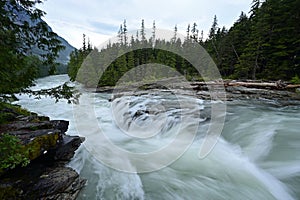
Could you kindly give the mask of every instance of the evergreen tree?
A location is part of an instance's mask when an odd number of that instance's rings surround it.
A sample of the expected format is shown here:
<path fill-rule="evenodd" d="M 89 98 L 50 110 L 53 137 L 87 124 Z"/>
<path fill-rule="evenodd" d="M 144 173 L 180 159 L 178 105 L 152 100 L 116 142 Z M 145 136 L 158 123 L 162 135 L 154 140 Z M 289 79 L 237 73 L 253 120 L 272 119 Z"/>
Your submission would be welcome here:
<path fill-rule="evenodd" d="M 83 34 L 83 47 L 82 48 L 84 52 L 87 50 L 86 40 L 86 36 L 87 35 Z"/>
<path fill-rule="evenodd" d="M 155 21 L 153 21 L 152 34 L 152 39 L 151 39 L 153 47 L 155 46 L 156 36 L 156 28 Z"/>
<path fill-rule="evenodd" d="M 189 41 L 190 39 L 190 25 L 189 23 L 186 31 L 186 41 Z"/>
<path fill-rule="evenodd" d="M 217 29 L 218 31 L 218 26 L 217 17 L 215 14 L 212 26 L 209 32 L 209 37 L 208 35 L 209 39 L 213 39 L 215 36 Z"/>
<path fill-rule="evenodd" d="M 58 52 L 64 48 L 60 43 L 57 35 L 48 28 L 46 23 L 40 19 L 45 13 L 41 10 L 36 8 L 36 4 L 43 1 L 25 1 L 12 0 L 8 1 L 0 1 L 0 24 L 1 22 L 0 31 L 0 83 L 1 81 L 0 92 L 1 96 L 19 91 L 23 88 L 25 88 L 31 85 L 33 80 L 37 77 L 37 70 L 43 62 L 44 65 L 54 65 Z M 42 54 L 38 57 L 32 55 L 32 48 L 37 48 L 41 50 Z M 22 14 L 30 17 L 28 18 L 22 18 Z"/>
<path fill-rule="evenodd" d="M 89 38 L 88 37 L 88 41 L 87 50 L 90 51 L 93 49 L 92 45 Z"/>
<path fill-rule="evenodd" d="M 174 30 L 174 34 L 172 40 L 171 38 L 172 43 L 175 43 L 177 39 L 177 33 L 178 29 L 177 31 L 177 25 L 175 25 Z"/>
<path fill-rule="evenodd" d="M 198 40 L 198 33 L 197 24 L 195 23 L 194 22 L 191 30 L 192 35 L 191 36 L 192 41 L 197 42 Z"/>
<path fill-rule="evenodd" d="M 141 37 L 141 41 L 143 45 L 144 44 L 146 40 L 146 36 L 144 23 L 144 19 L 142 19 L 141 28 L 140 33 Z"/>
<path fill-rule="evenodd" d="M 87 46 L 86 43 L 86 36 L 87 35 L 83 34 L 83 41 L 82 48 L 78 49 L 80 50 L 75 49 L 70 55 L 70 60 L 68 64 L 68 74 L 71 80 L 74 81 L 76 79 L 78 71 L 86 58 L 92 51 L 92 46 L 89 41 Z M 93 59 L 94 59 L 98 56 L 94 56 Z M 97 51 L 97 49 L 94 50 Z"/>
<path fill-rule="evenodd" d="M 220 57 L 219 51 L 217 45 L 217 40 L 220 40 L 220 29 L 218 28 L 217 17 L 215 14 L 212 25 L 210 29 L 208 38 L 205 42 L 204 46 L 208 52 L 212 57 L 217 64 L 217 67 L 220 62 L 221 58 Z"/>
<path fill-rule="evenodd" d="M 200 34 L 199 40 L 199 44 L 202 45 L 204 44 L 204 36 L 203 29 Z"/>
<path fill-rule="evenodd" d="M 128 44 L 127 30 L 128 31 L 127 29 L 126 20 L 124 20 L 123 25 L 123 32 L 122 30 L 123 35 L 124 45 L 127 46 Z"/>
<path fill-rule="evenodd" d="M 139 32 L 137 30 L 136 35 L 136 43 L 139 43 Z"/>
<path fill-rule="evenodd" d="M 118 36 L 120 44 L 123 45 L 123 32 L 124 34 L 123 29 L 123 25 L 121 24 L 118 32 Z"/>

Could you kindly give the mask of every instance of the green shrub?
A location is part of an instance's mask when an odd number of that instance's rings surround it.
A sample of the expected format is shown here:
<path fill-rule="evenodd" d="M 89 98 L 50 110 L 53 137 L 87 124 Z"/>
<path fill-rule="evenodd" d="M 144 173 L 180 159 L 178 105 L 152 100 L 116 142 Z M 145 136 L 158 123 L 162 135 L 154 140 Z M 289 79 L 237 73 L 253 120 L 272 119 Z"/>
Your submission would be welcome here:
<path fill-rule="evenodd" d="M 20 139 L 15 136 L 7 134 L 4 134 L 0 136 L 0 170 L 7 169 L 12 169 L 16 167 L 18 165 L 25 166 L 29 164 L 31 161 L 27 158 L 28 152 L 24 151 L 24 147 L 21 143 Z"/>
<path fill-rule="evenodd" d="M 300 79 L 298 75 L 296 75 L 292 78 L 291 83 L 296 84 L 300 84 Z"/>

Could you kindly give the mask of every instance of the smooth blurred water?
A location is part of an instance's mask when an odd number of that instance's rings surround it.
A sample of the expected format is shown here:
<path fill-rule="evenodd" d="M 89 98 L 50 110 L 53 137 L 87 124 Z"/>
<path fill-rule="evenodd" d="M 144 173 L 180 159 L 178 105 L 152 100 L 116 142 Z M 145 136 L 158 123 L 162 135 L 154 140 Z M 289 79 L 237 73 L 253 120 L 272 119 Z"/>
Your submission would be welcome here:
<path fill-rule="evenodd" d="M 180 113 L 187 117 L 189 123 L 199 126 L 195 140 L 188 150 L 177 160 L 172 164 L 158 171 L 147 173 L 126 173 L 114 170 L 101 163 L 94 154 L 107 154 L 107 157 L 112 156 L 107 152 L 90 152 L 82 145 L 69 165 L 80 173 L 82 177 L 87 179 L 88 183 L 77 199 L 144 199 L 148 200 L 167 199 L 217 199 L 250 199 L 254 200 L 261 199 L 277 199 L 281 200 L 300 199 L 300 106 L 281 106 L 274 102 L 240 101 L 228 102 L 227 107 L 226 122 L 221 137 L 212 152 L 204 159 L 198 159 L 199 150 L 210 121 L 210 111 L 211 103 L 184 95 L 183 101 L 195 100 L 196 104 L 191 109 L 185 110 L 181 109 L 179 100 L 171 93 L 157 91 L 155 94 L 145 94 L 130 97 L 131 103 L 128 110 L 124 110 L 124 99 L 114 99 L 114 116 L 111 110 L 110 94 L 94 94 L 84 90 L 81 98 L 94 98 L 93 104 L 95 115 L 102 130 L 114 144 L 129 151 L 147 153 L 166 145 L 174 138 L 174 133 L 183 130 L 178 127 L 187 122 L 180 117 Z M 85 135 L 85 133 L 78 133 L 75 125 L 76 121 L 73 116 L 73 109 L 75 105 L 68 104 L 64 101 L 55 104 L 54 100 L 47 98 L 36 100 L 23 94 L 16 103 L 34 112 L 48 116 L 52 119 L 64 119 L 70 121 L 70 127 L 67 133 L 71 135 Z M 121 128 L 128 130 L 132 129 L 132 119 L 139 125 L 151 124 L 155 120 L 164 120 L 159 133 L 149 139 L 137 139 L 125 134 L 114 120 L 121 116 Z M 43 78 L 38 80 L 35 89 L 53 87 L 68 80 L 67 75 L 60 75 Z M 90 129 L 94 124 L 87 124 L 86 133 L 93 134 L 98 134 Z M 125 164 L 126 158 L 120 158 L 119 164 Z M 200 117 L 195 116 L 195 110 L 201 111 Z M 149 107 L 153 108 L 151 112 L 145 112 Z M 138 111 L 140 115 L 135 115 Z"/>

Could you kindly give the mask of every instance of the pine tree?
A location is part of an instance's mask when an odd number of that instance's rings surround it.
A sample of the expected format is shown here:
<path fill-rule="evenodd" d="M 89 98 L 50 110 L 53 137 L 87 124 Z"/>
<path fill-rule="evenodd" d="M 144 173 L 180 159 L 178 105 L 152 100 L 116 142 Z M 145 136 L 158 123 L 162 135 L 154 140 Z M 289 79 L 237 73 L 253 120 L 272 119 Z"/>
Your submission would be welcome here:
<path fill-rule="evenodd" d="M 124 45 L 127 46 L 128 44 L 127 30 L 128 31 L 127 29 L 126 20 L 124 20 L 123 25 L 123 32 L 122 30 Z"/>
<path fill-rule="evenodd" d="M 82 48 L 78 49 L 80 50 L 75 49 L 70 55 L 70 60 L 68 64 L 68 74 L 71 80 L 74 81 L 76 79 L 78 71 L 85 60 L 89 54 L 93 51 L 92 46 L 88 39 L 88 43 L 86 46 L 86 36 L 87 35 L 83 34 L 83 39 Z M 95 58 L 97 58 L 97 56 L 92 57 Z M 96 48 L 95 51 L 97 51 Z M 95 59 L 94 60 L 95 62 Z"/>
<path fill-rule="evenodd" d="M 83 51 L 86 51 L 87 49 L 86 40 L 86 36 L 87 35 L 83 34 L 83 48 L 82 46 Z"/>
<path fill-rule="evenodd" d="M 141 28 L 140 33 L 141 37 L 141 41 L 143 45 L 144 44 L 146 40 L 146 36 L 144 23 L 144 19 L 142 19 Z"/>
<path fill-rule="evenodd" d="M 209 37 L 208 35 L 209 39 L 213 39 L 215 36 L 217 29 L 218 31 L 218 26 L 217 17 L 215 14 L 212 26 L 209 32 Z"/>
<path fill-rule="evenodd" d="M 217 62 L 217 67 L 220 62 L 221 59 L 217 45 L 217 39 L 220 35 L 220 27 L 219 29 L 217 21 L 217 17 L 215 14 L 213 21 L 213 23 L 210 29 L 208 39 L 206 40 L 204 45 L 209 54 L 211 55 L 215 62 Z"/>
<path fill-rule="evenodd" d="M 250 33 L 250 27 L 248 17 L 242 12 L 239 18 L 229 30 L 224 39 L 224 44 L 228 46 L 228 49 L 224 59 L 223 57 L 225 67 L 224 65 L 223 71 L 224 75 L 231 78 L 235 78 L 240 77 L 236 74 L 234 75 L 235 71 L 237 71 L 236 66 L 237 68 L 237 65 L 240 61 L 240 57 L 242 54 L 249 40 L 248 38 Z"/>
<path fill-rule="evenodd" d="M 54 65 L 58 52 L 64 48 L 60 43 L 57 34 L 48 29 L 47 24 L 40 19 L 45 13 L 41 10 L 36 8 L 36 4 L 43 1 L 25 1 L 12 0 L 8 1 L 0 1 L 0 24 L 1 22 L 0 31 L 0 80 L 1 84 L 0 89 L 0 95 L 10 94 L 18 91 L 31 85 L 34 79 L 38 75 L 37 71 L 43 61 L 44 65 Z M 31 55 L 33 47 L 43 51 L 38 57 Z M 29 20 L 21 17 L 20 13 L 29 16 Z"/>
<path fill-rule="evenodd" d="M 155 46 L 156 36 L 156 28 L 155 21 L 153 21 L 152 34 L 152 39 L 151 39 L 153 47 Z"/>
<path fill-rule="evenodd" d="M 90 41 L 90 38 L 88 38 L 88 41 L 87 50 L 90 51 L 93 49 L 92 45 Z"/>
<path fill-rule="evenodd" d="M 189 23 L 186 31 L 186 41 L 189 41 L 190 39 L 190 25 Z"/>
<path fill-rule="evenodd" d="M 195 23 L 194 22 L 191 30 L 192 35 L 190 36 L 193 42 L 197 42 L 198 40 L 198 33 L 197 24 Z"/>
<path fill-rule="evenodd" d="M 200 35 L 199 40 L 199 44 L 202 45 L 204 44 L 204 33 L 202 29 Z"/>
<path fill-rule="evenodd" d="M 256 16 L 259 9 L 261 5 L 261 0 L 252 0 L 252 3 L 251 8 L 249 12 L 250 14 L 250 18 L 254 18 Z"/>
<path fill-rule="evenodd" d="M 173 44 L 174 43 L 175 43 L 177 39 L 177 33 L 178 29 L 177 31 L 177 25 L 175 25 L 174 30 L 174 34 L 171 40 Z"/>
<path fill-rule="evenodd" d="M 137 30 L 136 35 L 136 43 L 139 43 L 139 32 Z"/>
<path fill-rule="evenodd" d="M 123 44 L 123 32 L 124 34 L 123 30 L 123 26 L 121 23 L 118 33 L 119 42 L 122 46 Z"/>

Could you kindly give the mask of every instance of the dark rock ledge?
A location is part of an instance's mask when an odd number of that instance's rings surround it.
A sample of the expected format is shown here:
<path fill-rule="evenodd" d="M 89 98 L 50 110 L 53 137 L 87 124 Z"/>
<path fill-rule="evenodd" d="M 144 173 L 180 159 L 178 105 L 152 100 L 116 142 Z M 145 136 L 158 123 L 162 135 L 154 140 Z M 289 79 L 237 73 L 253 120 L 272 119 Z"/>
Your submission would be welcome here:
<path fill-rule="evenodd" d="M 9 113 L 13 119 L 11 122 L 0 125 L 0 134 L 6 133 L 17 136 L 21 141 L 22 145 L 27 149 L 29 153 L 30 164 L 25 167 L 20 166 L 14 169 L 0 172 L 0 199 L 56 199 L 67 200 L 76 199 L 79 192 L 84 186 L 86 181 L 79 177 L 76 171 L 66 166 L 84 139 L 77 136 L 69 136 L 65 134 L 68 128 L 69 122 L 61 120 L 51 120 L 47 117 L 42 117 L 32 113 L 28 116 L 20 115 L 11 110 L 8 109 L 0 111 Z"/>

